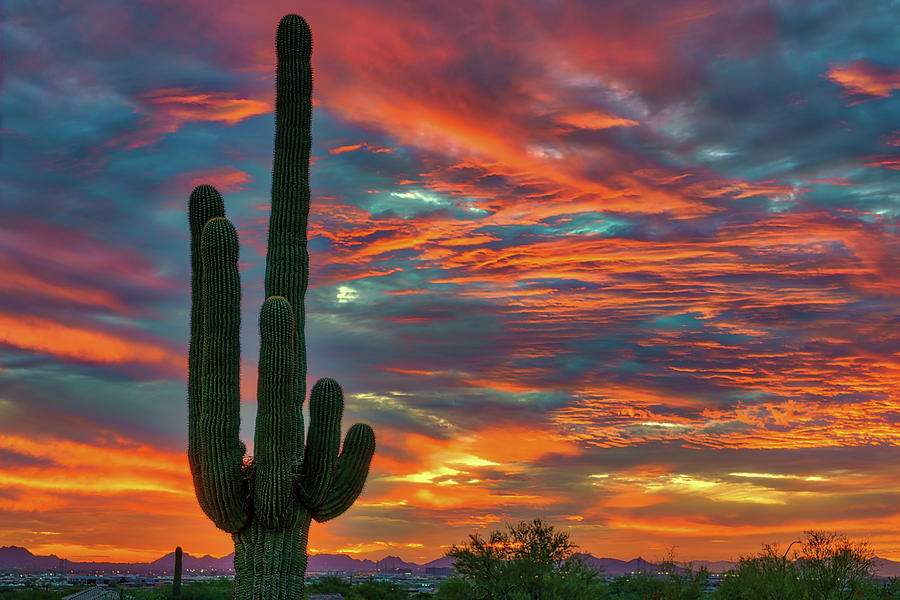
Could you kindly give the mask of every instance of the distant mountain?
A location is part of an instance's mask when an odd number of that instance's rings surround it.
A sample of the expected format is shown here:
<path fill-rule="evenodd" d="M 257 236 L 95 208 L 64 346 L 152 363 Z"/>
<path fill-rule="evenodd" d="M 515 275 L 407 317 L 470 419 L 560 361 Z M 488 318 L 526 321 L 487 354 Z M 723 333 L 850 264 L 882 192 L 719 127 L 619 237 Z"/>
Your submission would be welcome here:
<path fill-rule="evenodd" d="M 705 566 L 710 573 L 724 573 L 735 567 L 736 563 L 729 561 L 711 561 L 701 560 L 699 561 L 693 561 L 692 566 L 694 570 L 700 569 L 700 568 Z"/>
<path fill-rule="evenodd" d="M 455 559 L 445 556 L 443 556 L 424 564 L 422 568 L 427 568 L 432 567 L 437 568 L 441 568 L 454 567 Z"/>
<path fill-rule="evenodd" d="M 627 561 L 610 558 L 596 558 L 589 554 L 582 554 L 577 554 L 587 566 L 600 571 L 606 575 L 615 576 L 634 573 L 652 573 L 657 571 L 657 566 L 647 561 L 640 557 Z"/>
<path fill-rule="evenodd" d="M 409 563 L 404 561 L 398 557 L 394 556 L 387 556 L 376 563 L 377 568 L 382 571 L 398 571 L 403 572 L 407 571 L 414 572 L 424 572 L 424 566 L 413 563 Z"/>
<path fill-rule="evenodd" d="M 226 573 L 233 572 L 234 558 L 234 552 L 220 558 L 216 558 L 209 555 L 205 555 L 201 557 L 195 557 L 183 552 L 182 561 L 182 568 L 186 571 L 205 571 L 214 570 L 218 572 Z M 175 552 L 172 552 L 150 563 L 137 563 L 147 565 L 149 570 L 155 572 L 161 572 L 170 573 L 174 570 L 175 556 Z"/>
<path fill-rule="evenodd" d="M 394 570 L 424 573 L 427 567 L 451 567 L 454 559 L 444 556 L 421 565 L 404 561 L 397 556 L 388 556 L 378 561 L 356 559 L 342 554 L 310 554 L 308 561 L 308 572 L 348 571 L 371 572 L 378 570 Z M 34 572 L 59 571 L 61 558 L 55 555 L 43 556 L 35 555 L 23 547 L 5 546 L 0 548 L 0 571 L 29 571 Z M 174 551 L 148 563 L 104 563 L 67 561 L 67 570 L 84 573 L 95 571 L 117 571 L 141 574 L 171 574 L 174 567 Z M 597 558 L 589 554 L 578 554 L 588 566 L 600 570 L 606 575 L 615 576 L 632 573 L 644 572 L 653 573 L 659 566 L 640 557 L 627 561 L 610 558 Z M 224 574 L 233 574 L 234 553 L 218 558 L 207 555 L 198 558 L 184 552 L 183 557 L 183 569 L 187 572 L 216 572 Z M 900 577 L 900 562 L 875 557 L 873 564 L 876 572 L 880 577 Z M 724 561 L 693 561 L 690 565 L 696 570 L 705 565 L 711 573 L 723 573 L 733 567 L 735 563 Z"/>
<path fill-rule="evenodd" d="M 880 577 L 900 577 L 900 562 L 897 562 L 886 559 L 876 557 L 873 561 L 873 567 Z"/>
<path fill-rule="evenodd" d="M 162 574 L 166 573 L 171 574 L 174 568 L 174 551 L 150 563 L 79 562 L 75 561 L 68 561 L 65 568 L 69 571 L 85 573 L 96 571 L 118 571 L 143 574 L 152 573 Z M 59 571 L 61 558 L 55 555 L 45 556 L 34 555 L 25 548 L 10 546 L 0 548 L 0 571 Z M 198 558 L 185 553 L 183 557 L 183 570 L 188 571 L 216 571 L 222 573 L 233 572 L 233 553 L 217 559 L 208 555 Z"/>
<path fill-rule="evenodd" d="M 609 558 L 596 558 L 589 554 L 578 554 L 587 566 L 601 571 L 606 575 L 615 576 L 643 572 L 652 573 L 658 571 L 658 565 L 647 561 L 640 557 L 627 561 Z M 718 561 L 698 560 L 687 563 L 679 563 L 679 567 L 686 572 L 688 564 L 695 571 L 705 566 L 711 574 L 720 574 L 725 573 L 736 566 L 736 562 L 726 561 Z M 900 562 L 876 557 L 873 561 L 873 567 L 877 575 L 881 577 L 900 577 Z"/>
<path fill-rule="evenodd" d="M 0 569 L 7 570 L 46 570 L 51 568 L 56 569 L 60 559 L 56 555 L 44 556 L 35 556 L 25 548 L 14 546 L 5 546 L 0 548 Z"/>
<path fill-rule="evenodd" d="M 322 554 L 310 554 L 308 560 L 307 571 L 312 572 L 345 571 L 374 571 L 376 568 L 376 563 L 370 560 L 360 560 L 341 554 Z"/>

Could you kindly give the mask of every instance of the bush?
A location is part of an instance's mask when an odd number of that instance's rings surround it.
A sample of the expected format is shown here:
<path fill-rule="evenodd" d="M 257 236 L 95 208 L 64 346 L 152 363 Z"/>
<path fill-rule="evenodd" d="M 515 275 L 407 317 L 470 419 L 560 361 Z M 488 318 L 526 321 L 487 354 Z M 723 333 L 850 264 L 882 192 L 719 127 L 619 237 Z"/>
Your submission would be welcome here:
<path fill-rule="evenodd" d="M 233 581 L 226 579 L 182 584 L 180 600 L 231 600 L 233 593 Z M 133 596 L 138 600 L 172 600 L 173 585 L 169 584 L 153 588 L 138 590 L 127 590 L 126 594 Z"/>
<path fill-rule="evenodd" d="M 353 591 L 365 600 L 407 600 L 410 596 L 397 585 L 389 582 L 383 581 L 367 580 L 353 587 Z"/>
<path fill-rule="evenodd" d="M 336 576 L 326 576 L 315 582 L 306 585 L 306 594 L 319 593 L 323 593 L 341 594 L 345 600 L 363 600 L 363 598 L 353 590 L 353 586 L 349 583 Z"/>

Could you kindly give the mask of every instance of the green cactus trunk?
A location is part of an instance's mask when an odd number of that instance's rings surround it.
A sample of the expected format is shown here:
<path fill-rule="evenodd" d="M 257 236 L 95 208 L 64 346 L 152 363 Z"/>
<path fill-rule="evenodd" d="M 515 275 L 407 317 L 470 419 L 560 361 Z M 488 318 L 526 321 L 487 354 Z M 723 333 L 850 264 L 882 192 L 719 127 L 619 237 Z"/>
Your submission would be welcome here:
<path fill-rule="evenodd" d="M 172 598 L 176 600 L 180 598 L 181 594 L 182 566 L 182 549 L 180 546 L 175 549 L 175 563 L 173 573 L 173 589 Z"/>
<path fill-rule="evenodd" d="M 232 535 L 235 545 L 235 571 L 234 598 L 247 598 L 298 599 L 302 597 L 307 559 L 306 549 L 310 518 L 308 511 L 298 510 L 295 522 L 288 528 L 275 530 L 267 528 L 255 520 L 241 533 Z"/>
<path fill-rule="evenodd" d="M 283 17 L 277 31 L 276 126 L 271 212 L 265 282 L 266 299 L 260 313 L 260 349 L 254 458 L 245 461 L 245 446 L 239 439 L 240 309 L 240 281 L 237 264 L 238 240 L 234 226 L 226 219 L 221 195 L 210 185 L 197 186 L 190 195 L 189 212 L 191 235 L 192 299 L 188 386 L 189 426 L 188 458 L 199 505 L 216 526 L 232 534 L 235 547 L 234 600 L 302 599 L 309 525 L 312 519 L 322 522 L 342 514 L 361 493 L 375 448 L 375 435 L 370 426 L 358 423 L 349 428 L 341 448 L 340 437 L 343 397 L 341 388 L 335 380 L 322 378 L 311 389 L 309 434 L 305 444 L 302 406 L 305 395 L 306 365 L 304 297 L 308 282 L 307 226 L 309 207 L 309 158 L 311 142 L 311 33 L 305 21 L 295 14 Z"/>

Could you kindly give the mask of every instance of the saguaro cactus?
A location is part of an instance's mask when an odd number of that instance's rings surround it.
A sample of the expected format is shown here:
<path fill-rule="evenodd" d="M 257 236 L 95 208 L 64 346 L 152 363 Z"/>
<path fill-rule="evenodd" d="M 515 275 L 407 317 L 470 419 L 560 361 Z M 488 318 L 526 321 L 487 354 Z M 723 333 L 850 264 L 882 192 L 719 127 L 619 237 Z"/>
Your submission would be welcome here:
<path fill-rule="evenodd" d="M 351 426 L 338 453 L 343 402 L 341 388 L 334 379 L 320 379 L 310 392 L 310 428 L 305 444 L 302 405 L 305 395 L 306 365 L 304 297 L 308 281 L 307 221 L 309 209 L 309 157 L 311 142 L 311 30 L 301 17 L 291 14 L 281 19 L 276 36 L 276 127 L 271 210 L 265 280 L 265 296 L 259 321 L 261 339 L 257 396 L 258 400 L 253 461 L 244 460 L 245 448 L 239 437 L 239 378 L 240 282 L 237 264 L 238 238 L 234 226 L 225 218 L 223 197 L 209 184 L 195 187 L 188 202 L 191 235 L 192 299 L 188 386 L 189 406 L 189 461 L 199 505 L 216 526 L 232 534 L 235 547 L 234 600 L 302 599 L 309 525 L 312 518 L 322 523 L 345 512 L 361 492 L 375 448 L 374 432 L 366 423 Z"/>
<path fill-rule="evenodd" d="M 172 596 L 173 600 L 179 599 L 181 595 L 182 565 L 182 549 L 179 545 L 175 550 L 173 577 L 173 589 Z"/>

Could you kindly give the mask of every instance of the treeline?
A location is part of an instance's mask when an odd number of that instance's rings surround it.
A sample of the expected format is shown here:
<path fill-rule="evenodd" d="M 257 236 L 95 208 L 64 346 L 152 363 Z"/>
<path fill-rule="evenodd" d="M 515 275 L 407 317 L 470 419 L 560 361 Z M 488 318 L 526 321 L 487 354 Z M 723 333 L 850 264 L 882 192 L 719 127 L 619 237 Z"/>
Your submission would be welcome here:
<path fill-rule="evenodd" d="M 618 577 L 608 582 L 597 572 L 583 564 L 575 554 L 576 546 L 569 541 L 569 535 L 537 520 L 507 527 L 507 531 L 492 531 L 487 538 L 470 534 L 468 544 L 452 546 L 447 555 L 454 558 L 458 575 L 443 581 L 434 600 L 782 600 L 900 600 L 900 580 L 881 582 L 874 580 L 872 562 L 874 555 L 867 543 L 853 541 L 837 533 L 806 531 L 802 539 L 792 542 L 783 553 L 776 545 L 766 545 L 755 555 L 741 556 L 737 566 L 711 591 L 711 580 L 705 568 L 694 570 L 676 563 L 674 549 L 658 565 L 663 575 L 642 574 Z"/>

